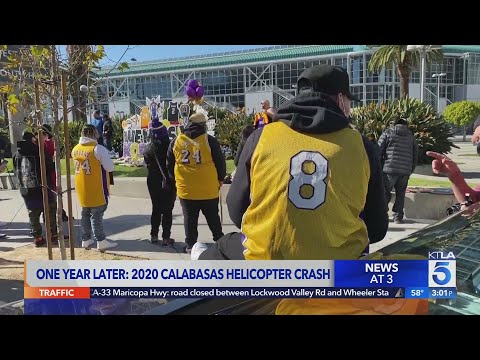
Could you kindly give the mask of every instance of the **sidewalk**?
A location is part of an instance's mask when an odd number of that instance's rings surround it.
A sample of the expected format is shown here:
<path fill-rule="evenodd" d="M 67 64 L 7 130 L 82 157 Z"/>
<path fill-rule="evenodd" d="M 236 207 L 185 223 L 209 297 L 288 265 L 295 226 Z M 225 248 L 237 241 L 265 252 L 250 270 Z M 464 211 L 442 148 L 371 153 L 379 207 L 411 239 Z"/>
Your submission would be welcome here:
<path fill-rule="evenodd" d="M 184 232 L 183 217 L 178 199 L 173 210 L 173 217 L 172 236 L 176 241 L 174 248 L 164 248 L 159 245 L 151 244 L 149 240 L 151 203 L 145 199 L 137 199 L 112 196 L 109 206 L 105 214 L 104 227 L 108 238 L 117 241 L 119 246 L 108 253 L 139 257 L 149 259 L 164 260 L 189 259 L 189 255 L 182 253 L 184 242 Z M 0 252 L 12 250 L 17 247 L 32 244 L 32 239 L 29 235 L 29 229 L 27 211 L 23 205 L 23 201 L 18 191 L 0 190 L 1 206 L 0 221 L 9 223 L 0 229 L 1 233 L 7 233 L 8 239 L 0 239 Z M 433 221 L 417 220 L 407 220 L 406 224 L 399 225 L 391 223 L 387 236 L 384 240 L 372 246 L 372 250 L 376 250 L 409 235 L 411 233 L 424 227 Z M 199 232 L 199 241 L 208 242 L 213 242 L 211 233 L 204 217 L 200 215 L 198 228 Z M 79 219 L 81 210 L 76 201 L 76 194 L 73 194 L 73 210 L 76 244 L 80 246 L 80 236 Z M 239 231 L 229 218 L 226 204 L 223 203 L 223 233 Z M 222 200 L 225 202 L 225 195 Z M 65 228 L 67 234 L 67 226 Z"/>
<path fill-rule="evenodd" d="M 452 148 L 451 154 L 447 154 L 451 159 L 457 163 L 461 171 L 469 183 L 480 184 L 480 158 L 477 154 L 476 146 L 475 146 L 470 142 L 470 138 L 468 136 L 466 142 L 461 141 L 461 137 L 456 139 L 455 137 L 454 144 L 460 148 Z M 415 178 L 427 180 L 440 181 L 444 181 L 448 182 L 448 177 L 441 175 L 434 175 L 431 169 L 431 165 L 424 165 L 422 166 L 416 166 L 415 173 L 411 175 L 411 178 Z"/>

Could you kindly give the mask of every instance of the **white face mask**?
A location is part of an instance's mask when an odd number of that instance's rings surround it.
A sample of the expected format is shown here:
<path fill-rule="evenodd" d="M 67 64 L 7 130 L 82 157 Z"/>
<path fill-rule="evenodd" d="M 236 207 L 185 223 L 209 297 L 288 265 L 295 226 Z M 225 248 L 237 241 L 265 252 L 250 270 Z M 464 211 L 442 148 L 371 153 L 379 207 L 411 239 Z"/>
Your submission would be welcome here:
<path fill-rule="evenodd" d="M 339 95 L 338 93 L 338 103 L 340 108 L 346 117 L 350 117 L 351 109 L 350 101 L 347 106 L 344 99 L 344 95 L 340 93 Z"/>

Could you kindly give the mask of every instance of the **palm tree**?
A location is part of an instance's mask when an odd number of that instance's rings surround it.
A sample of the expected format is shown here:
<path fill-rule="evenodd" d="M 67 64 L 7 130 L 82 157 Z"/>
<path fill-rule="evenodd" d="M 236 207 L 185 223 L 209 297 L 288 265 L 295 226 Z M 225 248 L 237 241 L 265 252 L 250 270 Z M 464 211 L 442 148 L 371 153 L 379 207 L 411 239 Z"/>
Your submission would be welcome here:
<path fill-rule="evenodd" d="M 407 97 L 409 94 L 409 85 L 410 75 L 414 67 L 420 61 L 420 54 L 416 51 L 407 51 L 407 45 L 367 45 L 371 48 L 376 48 L 368 65 L 368 70 L 371 72 L 380 72 L 385 67 L 390 67 L 395 64 L 400 80 L 400 93 L 401 97 Z M 441 50 L 433 50 L 426 53 L 426 64 L 430 63 L 435 60 L 440 60 L 443 56 Z"/>

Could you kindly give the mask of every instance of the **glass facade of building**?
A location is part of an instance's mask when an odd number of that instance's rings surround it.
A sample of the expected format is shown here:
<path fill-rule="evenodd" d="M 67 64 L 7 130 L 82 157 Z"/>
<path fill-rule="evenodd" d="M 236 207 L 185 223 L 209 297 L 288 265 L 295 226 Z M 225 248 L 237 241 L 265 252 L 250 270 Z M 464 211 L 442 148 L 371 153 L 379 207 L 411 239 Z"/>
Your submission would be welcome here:
<path fill-rule="evenodd" d="M 228 103 L 235 107 L 244 107 L 246 94 L 261 91 L 271 91 L 279 95 L 273 97 L 277 107 L 280 100 L 289 98 L 295 94 L 295 84 L 300 73 L 307 68 L 319 64 L 332 64 L 341 66 L 349 72 L 352 91 L 362 102 L 353 106 L 399 98 L 399 78 L 393 66 L 378 73 L 368 72 L 368 63 L 372 55 L 372 50 L 358 52 L 320 56 L 313 58 L 288 59 L 243 65 L 222 66 L 217 68 L 211 68 L 166 72 L 155 74 L 118 75 L 101 81 L 97 89 L 97 103 L 101 109 L 107 109 L 109 101 L 128 100 L 134 103 L 144 104 L 145 98 L 160 95 L 163 100 L 170 100 L 183 97 L 184 83 L 189 79 L 198 79 L 205 88 L 205 99 L 220 104 Z M 437 73 L 446 73 L 444 77 L 440 78 L 440 97 L 452 102 L 459 100 L 454 91 L 464 91 L 460 85 L 473 84 L 480 84 L 480 54 L 471 53 L 465 54 L 446 54 L 443 61 L 429 64 L 425 72 L 426 98 L 430 92 L 436 98 L 438 79 L 431 76 Z M 411 73 L 410 84 L 420 83 L 420 73 L 418 65 Z"/>

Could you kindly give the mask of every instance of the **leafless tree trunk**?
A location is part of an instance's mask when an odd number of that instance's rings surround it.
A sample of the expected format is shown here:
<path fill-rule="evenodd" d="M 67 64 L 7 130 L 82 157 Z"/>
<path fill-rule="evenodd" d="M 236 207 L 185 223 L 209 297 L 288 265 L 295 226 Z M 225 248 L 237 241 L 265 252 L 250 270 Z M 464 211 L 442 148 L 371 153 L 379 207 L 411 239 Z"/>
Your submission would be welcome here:
<path fill-rule="evenodd" d="M 51 90 L 54 123 L 53 132 L 53 137 L 55 152 L 55 159 L 57 199 L 57 215 L 58 239 L 60 250 L 62 260 L 66 260 L 66 252 L 64 239 L 63 222 L 63 200 L 61 168 L 60 145 L 58 138 L 60 133 L 60 123 L 58 113 L 58 99 L 60 95 L 60 91 L 61 83 L 60 78 L 58 75 L 58 65 L 56 47 L 53 44 L 52 49 L 52 78 L 53 80 Z"/>
<path fill-rule="evenodd" d="M 74 109 L 73 116 L 74 121 L 88 120 L 86 119 L 87 114 L 86 110 L 87 104 L 87 97 L 80 90 L 80 85 L 87 85 L 88 69 L 86 62 L 86 55 L 90 49 L 90 45 L 68 45 L 67 50 L 69 61 L 69 71 L 71 75 L 69 79 L 70 88 L 69 91 L 72 96 Z"/>

